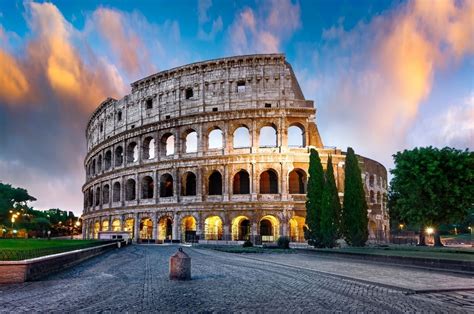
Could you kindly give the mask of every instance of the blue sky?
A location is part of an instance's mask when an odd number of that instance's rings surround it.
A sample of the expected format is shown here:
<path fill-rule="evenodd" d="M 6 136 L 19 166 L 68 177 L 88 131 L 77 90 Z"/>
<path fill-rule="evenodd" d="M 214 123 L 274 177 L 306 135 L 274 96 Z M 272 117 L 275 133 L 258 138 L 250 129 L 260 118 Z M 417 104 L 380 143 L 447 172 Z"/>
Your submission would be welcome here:
<path fill-rule="evenodd" d="M 85 154 L 84 130 L 88 117 L 101 100 L 108 96 L 120 97 L 127 93 L 131 82 L 155 72 L 191 62 L 231 55 L 282 51 L 293 66 L 306 98 L 314 100 L 317 110 L 316 120 L 325 145 L 345 148 L 351 145 L 357 153 L 380 161 L 388 168 L 393 166 L 391 155 L 397 151 L 416 146 L 452 146 L 464 149 L 473 147 L 474 103 L 473 75 L 474 71 L 474 2 L 461 0 L 417 1 L 308 1 L 302 0 L 190 1 L 4 1 L 0 2 L 0 181 L 24 187 L 39 199 L 34 205 L 38 208 L 60 207 L 80 213 L 82 209 L 81 185 L 84 181 L 83 158 Z"/>

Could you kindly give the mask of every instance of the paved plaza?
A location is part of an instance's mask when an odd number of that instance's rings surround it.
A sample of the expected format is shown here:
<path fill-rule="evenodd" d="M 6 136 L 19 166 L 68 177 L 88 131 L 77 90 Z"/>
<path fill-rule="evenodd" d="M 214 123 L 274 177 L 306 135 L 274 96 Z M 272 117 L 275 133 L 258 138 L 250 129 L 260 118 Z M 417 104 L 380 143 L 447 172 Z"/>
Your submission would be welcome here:
<path fill-rule="evenodd" d="M 0 286 L 0 312 L 28 312 L 32 311 L 53 312 L 97 311 L 118 312 L 156 311 L 221 312 L 227 311 L 252 312 L 316 312 L 353 311 L 374 312 L 411 312 L 415 311 L 461 313 L 474 311 L 474 291 L 425 292 L 435 288 L 443 290 L 467 288 L 474 285 L 472 277 L 424 270 L 374 264 L 331 257 L 323 257 L 305 253 L 287 254 L 232 254 L 203 249 L 183 248 L 192 257 L 192 270 L 193 280 L 188 282 L 168 281 L 168 258 L 177 250 L 177 246 L 135 245 L 119 250 L 115 250 L 87 261 L 77 266 L 39 281 L 20 284 Z M 426 293 L 413 294 L 417 289 Z"/>

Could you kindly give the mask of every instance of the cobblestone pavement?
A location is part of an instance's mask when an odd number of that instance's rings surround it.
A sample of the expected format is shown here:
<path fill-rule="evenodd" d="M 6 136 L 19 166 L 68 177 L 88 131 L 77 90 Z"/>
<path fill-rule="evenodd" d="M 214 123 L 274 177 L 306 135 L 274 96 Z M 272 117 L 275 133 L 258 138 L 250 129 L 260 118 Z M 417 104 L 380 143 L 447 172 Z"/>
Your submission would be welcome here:
<path fill-rule="evenodd" d="M 399 290 L 337 277 L 298 267 L 287 266 L 283 264 L 286 255 L 289 262 L 300 254 L 278 255 L 279 263 L 272 263 L 278 254 L 259 254 L 257 259 L 248 256 L 187 248 L 183 249 L 192 257 L 192 270 L 193 280 L 186 282 L 168 281 L 168 258 L 177 250 L 175 246 L 136 246 L 115 250 L 87 261 L 75 267 L 39 281 L 20 284 L 0 286 L 0 312 L 94 312 L 101 311 L 112 312 L 125 311 L 132 312 L 143 311 L 147 312 L 158 311 L 219 312 L 229 311 L 248 312 L 335 312 L 447 312 L 472 312 L 473 292 L 457 292 L 409 295 Z"/>

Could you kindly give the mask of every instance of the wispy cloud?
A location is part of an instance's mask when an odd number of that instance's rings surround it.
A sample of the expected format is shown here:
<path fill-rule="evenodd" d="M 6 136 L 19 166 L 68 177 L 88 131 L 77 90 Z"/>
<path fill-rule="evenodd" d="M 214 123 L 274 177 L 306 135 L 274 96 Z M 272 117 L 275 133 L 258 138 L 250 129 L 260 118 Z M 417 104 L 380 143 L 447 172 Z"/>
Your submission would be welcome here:
<path fill-rule="evenodd" d="M 212 5 L 212 0 L 199 0 L 198 5 L 198 38 L 202 40 L 210 41 L 214 40 L 215 36 L 222 31 L 223 27 L 223 22 L 221 16 L 219 16 L 215 19 L 211 20 L 208 14 L 208 12 Z M 206 32 L 205 27 L 208 27 L 208 24 L 210 24 L 210 30 Z"/>

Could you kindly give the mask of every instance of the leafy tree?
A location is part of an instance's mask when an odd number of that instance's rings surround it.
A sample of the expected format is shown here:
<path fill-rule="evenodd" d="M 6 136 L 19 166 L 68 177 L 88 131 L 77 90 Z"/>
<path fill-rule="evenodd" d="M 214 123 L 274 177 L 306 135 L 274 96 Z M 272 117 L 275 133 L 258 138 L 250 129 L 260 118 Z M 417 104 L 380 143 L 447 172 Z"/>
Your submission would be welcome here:
<path fill-rule="evenodd" d="M 368 238 L 368 230 L 367 205 L 358 160 L 353 150 L 350 146 L 347 151 L 345 162 L 345 173 L 343 206 L 342 217 L 342 232 L 347 243 L 352 246 L 364 246 Z"/>
<path fill-rule="evenodd" d="M 417 148 L 410 150 L 405 150 L 394 155 L 395 168 L 391 170 L 392 175 L 390 199 L 391 211 L 395 212 L 400 219 L 408 223 L 420 225 L 420 245 L 424 245 L 424 227 L 431 226 L 435 227 L 435 246 L 442 246 L 438 232 L 440 225 L 463 221 L 473 211 L 474 195 L 474 156 L 472 152 L 459 150 L 447 147 L 440 149 L 431 147 Z"/>
<path fill-rule="evenodd" d="M 322 195 L 324 184 L 324 172 L 318 152 L 312 148 L 310 152 L 309 173 L 306 207 L 306 222 L 307 228 L 305 228 L 305 237 L 310 245 L 319 246 L 321 245 L 320 227 L 320 210 Z"/>
<path fill-rule="evenodd" d="M 9 214 L 9 210 L 19 210 L 26 211 L 28 210 L 27 203 L 29 201 L 35 201 L 36 199 L 28 194 L 27 190 L 22 188 L 13 188 L 10 184 L 6 184 L 0 183 L 0 223 L 8 224 L 10 219 Z"/>
<path fill-rule="evenodd" d="M 321 209 L 321 234 L 323 247 L 334 247 L 336 241 L 338 237 L 339 220 L 340 210 L 340 203 L 337 189 L 335 181 L 331 155 L 329 157 L 327 163 L 327 168 L 325 178 L 326 178 L 322 196 Z"/>

